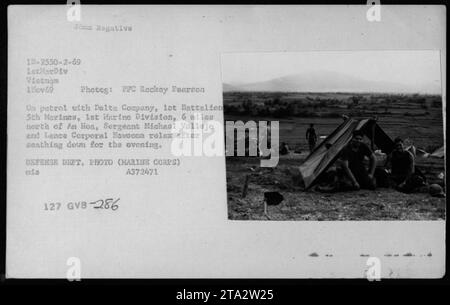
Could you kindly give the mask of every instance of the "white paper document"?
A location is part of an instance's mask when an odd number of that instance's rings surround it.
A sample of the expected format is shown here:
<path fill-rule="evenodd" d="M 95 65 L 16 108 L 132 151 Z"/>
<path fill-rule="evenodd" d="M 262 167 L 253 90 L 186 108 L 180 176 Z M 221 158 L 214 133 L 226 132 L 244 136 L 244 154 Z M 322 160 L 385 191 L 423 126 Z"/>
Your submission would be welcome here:
<path fill-rule="evenodd" d="M 445 272 L 445 150 L 437 151 L 445 144 L 446 10 L 440 6 L 381 6 L 381 12 L 368 12 L 371 6 L 142 6 L 56 5 L 22 6 L 8 7 L 7 237 L 6 278 L 333 278 L 440 278 Z M 414 147 L 415 164 L 424 174 L 423 186 L 408 194 L 382 185 L 378 176 L 376 190 L 367 190 L 355 173 L 358 189 L 334 192 L 320 192 L 320 181 L 332 168 L 358 128 L 364 132 L 366 145 L 378 160 L 386 160 L 396 137 L 402 138 L 402 148 Z M 232 157 L 234 141 L 252 142 L 252 128 L 240 135 L 228 132 L 227 123 L 255 122 L 255 150 L 245 148 L 242 155 Z"/>

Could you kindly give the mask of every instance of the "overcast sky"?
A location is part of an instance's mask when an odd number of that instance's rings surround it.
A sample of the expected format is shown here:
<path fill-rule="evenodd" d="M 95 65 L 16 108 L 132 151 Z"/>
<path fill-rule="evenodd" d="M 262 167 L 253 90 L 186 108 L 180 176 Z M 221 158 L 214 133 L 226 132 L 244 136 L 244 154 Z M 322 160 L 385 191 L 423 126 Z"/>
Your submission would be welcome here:
<path fill-rule="evenodd" d="M 305 74 L 309 72 L 326 71 L 336 72 L 370 81 L 378 81 L 399 83 L 412 87 L 420 87 L 424 93 L 440 93 L 441 82 L 440 61 L 440 51 L 426 51 L 344 51 L 322 52 L 315 51 L 311 52 L 259 53 L 226 53 L 222 55 L 222 75 L 224 83 L 235 84 L 259 82 L 294 74 Z"/>

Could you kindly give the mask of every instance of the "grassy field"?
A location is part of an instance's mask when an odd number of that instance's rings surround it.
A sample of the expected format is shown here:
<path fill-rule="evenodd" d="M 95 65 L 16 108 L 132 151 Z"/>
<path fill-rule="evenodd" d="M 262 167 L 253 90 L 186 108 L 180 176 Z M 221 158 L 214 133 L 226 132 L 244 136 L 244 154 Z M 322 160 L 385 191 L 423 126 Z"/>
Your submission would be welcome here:
<path fill-rule="evenodd" d="M 279 191 L 286 198 L 279 207 L 270 207 L 270 218 L 274 220 L 426 220 L 444 219 L 445 215 L 445 199 L 434 198 L 425 193 L 410 194 L 406 195 L 391 189 L 379 189 L 374 192 L 366 191 L 326 194 L 302 190 L 295 182 L 298 173 L 298 167 L 303 161 L 307 153 L 306 130 L 310 123 L 314 123 L 319 136 L 327 136 L 341 123 L 343 114 L 356 118 L 377 117 L 379 125 L 392 139 L 398 136 L 410 141 L 417 147 L 430 152 L 443 145 L 443 122 L 441 97 L 437 96 L 414 95 L 360 94 L 320 93 L 279 93 L 233 92 L 224 94 L 225 120 L 278 120 L 280 124 L 280 142 L 287 142 L 290 148 L 303 152 L 282 157 L 277 167 L 273 169 L 258 168 L 259 160 L 255 158 L 232 157 L 227 159 L 228 209 L 230 219 L 267 219 L 263 214 L 262 198 L 265 191 Z M 429 182 L 444 185 L 444 180 L 437 177 L 444 171 L 444 159 L 418 157 L 415 162 L 425 174 Z M 242 186 L 248 174 L 249 182 L 247 197 L 242 198 Z"/>

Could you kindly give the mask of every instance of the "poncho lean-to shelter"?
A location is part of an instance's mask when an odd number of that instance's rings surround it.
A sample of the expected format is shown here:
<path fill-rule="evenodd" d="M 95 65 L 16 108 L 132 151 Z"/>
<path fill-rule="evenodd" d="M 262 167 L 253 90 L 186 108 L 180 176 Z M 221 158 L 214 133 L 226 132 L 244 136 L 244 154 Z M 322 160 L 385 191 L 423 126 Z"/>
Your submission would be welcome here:
<path fill-rule="evenodd" d="M 374 119 L 365 119 L 359 120 L 350 118 L 345 121 L 315 148 L 299 168 L 305 184 L 305 190 L 312 186 L 325 171 L 335 162 L 343 148 L 350 142 L 354 130 L 360 130 L 371 140 L 372 146 L 372 150 L 374 145 L 384 153 L 388 154 L 393 150 L 394 144 L 392 140 L 381 128 Z"/>

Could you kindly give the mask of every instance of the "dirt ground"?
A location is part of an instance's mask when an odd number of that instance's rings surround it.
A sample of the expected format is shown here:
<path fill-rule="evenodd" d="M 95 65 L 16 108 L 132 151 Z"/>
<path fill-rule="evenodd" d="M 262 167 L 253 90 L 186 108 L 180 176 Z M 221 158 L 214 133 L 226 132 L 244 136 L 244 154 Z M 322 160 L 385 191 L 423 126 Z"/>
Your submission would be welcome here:
<path fill-rule="evenodd" d="M 299 178 L 298 165 L 302 163 L 302 158 L 288 157 L 281 160 L 276 168 L 259 168 L 259 161 L 255 158 L 244 158 L 227 158 L 227 175 L 228 209 L 229 219 L 236 220 L 307 220 L 320 221 L 353 220 L 435 220 L 445 219 L 445 212 L 446 202 L 445 198 L 432 197 L 427 193 L 404 194 L 393 189 L 381 188 L 374 191 L 363 190 L 350 192 L 328 193 L 323 193 L 312 191 L 305 191 L 298 183 Z M 280 205 L 268 207 L 268 218 L 264 213 L 263 197 L 264 192 L 277 191 L 283 195 L 284 199 Z M 444 168 L 444 159 L 428 159 L 427 164 L 433 163 L 436 169 Z M 246 196 L 243 198 L 243 187 L 247 175 L 249 176 Z"/>

